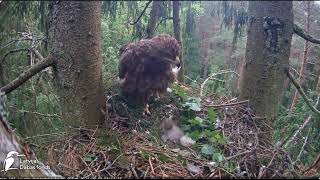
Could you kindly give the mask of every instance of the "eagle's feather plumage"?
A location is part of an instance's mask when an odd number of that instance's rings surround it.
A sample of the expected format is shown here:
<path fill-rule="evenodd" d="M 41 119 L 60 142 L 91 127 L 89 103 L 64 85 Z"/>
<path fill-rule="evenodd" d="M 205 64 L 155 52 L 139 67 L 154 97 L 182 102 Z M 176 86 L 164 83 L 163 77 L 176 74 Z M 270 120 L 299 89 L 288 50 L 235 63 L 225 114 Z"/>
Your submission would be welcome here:
<path fill-rule="evenodd" d="M 148 113 L 148 105 L 147 103 L 151 95 L 156 95 L 165 93 L 167 89 L 176 79 L 176 71 L 172 70 L 180 64 L 179 58 L 180 50 L 180 46 L 177 40 L 169 35 L 165 34 L 161 34 L 151 39 L 146 39 L 126 44 L 119 49 L 119 68 L 120 88 L 122 95 L 126 98 L 129 103 L 140 104 L 145 106 L 145 112 Z"/>

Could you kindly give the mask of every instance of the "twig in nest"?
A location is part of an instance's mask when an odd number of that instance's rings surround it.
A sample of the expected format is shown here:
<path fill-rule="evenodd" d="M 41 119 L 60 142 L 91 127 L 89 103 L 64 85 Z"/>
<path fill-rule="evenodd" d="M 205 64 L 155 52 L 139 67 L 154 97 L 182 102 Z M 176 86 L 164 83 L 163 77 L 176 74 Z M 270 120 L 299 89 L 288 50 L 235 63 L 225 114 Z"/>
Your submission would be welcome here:
<path fill-rule="evenodd" d="M 150 155 L 149 158 L 149 163 L 151 170 L 152 174 L 154 175 L 155 174 L 153 166 L 151 162 Z"/>
<path fill-rule="evenodd" d="M 247 103 L 250 101 L 248 100 L 243 100 L 245 101 L 241 101 L 233 103 L 226 104 L 214 105 L 205 105 L 203 106 L 210 107 L 222 107 L 229 106 L 233 106 L 241 104 Z"/>
<path fill-rule="evenodd" d="M 134 168 L 132 163 L 130 163 L 130 169 L 135 177 L 135 178 L 139 179 L 139 175 L 138 177 L 136 170 L 135 172 L 135 168 Z"/>
<path fill-rule="evenodd" d="M 227 161 L 242 155 L 244 155 L 251 152 L 251 149 L 250 151 L 248 150 L 246 151 L 241 153 L 228 157 L 225 158 L 225 161 Z"/>

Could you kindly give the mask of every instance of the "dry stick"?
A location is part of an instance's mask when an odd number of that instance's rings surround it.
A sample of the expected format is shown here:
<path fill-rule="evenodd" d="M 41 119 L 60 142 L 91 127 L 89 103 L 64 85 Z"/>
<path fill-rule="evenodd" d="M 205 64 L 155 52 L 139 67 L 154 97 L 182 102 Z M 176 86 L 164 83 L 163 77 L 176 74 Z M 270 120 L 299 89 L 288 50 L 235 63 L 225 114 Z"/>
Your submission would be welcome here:
<path fill-rule="evenodd" d="M 233 103 L 226 104 L 214 105 L 205 105 L 203 106 L 210 107 L 219 107 L 232 106 L 240 104 L 248 103 L 250 101 L 248 100 L 243 100 L 245 101 L 241 101 Z"/>
<path fill-rule="evenodd" d="M 210 76 L 201 84 L 200 95 L 201 96 L 203 96 L 203 91 L 204 87 L 208 80 L 212 79 L 213 77 L 217 75 L 229 73 L 233 73 L 237 75 L 238 76 L 240 75 L 233 71 L 222 71 L 220 72 L 214 73 Z"/>
<path fill-rule="evenodd" d="M 134 23 L 129 23 L 130 25 L 134 25 L 140 20 L 142 16 L 145 12 L 149 5 L 152 1 L 150 0 L 150 1 L 146 3 L 146 5 L 144 9 L 141 13 L 140 15 Z"/>
<path fill-rule="evenodd" d="M 299 153 L 296 159 L 293 163 L 293 164 L 297 164 L 295 163 L 300 160 L 300 158 L 305 146 L 306 146 L 310 132 L 311 128 L 309 128 L 307 136 L 305 138 L 304 144 L 303 144 Z"/>
<path fill-rule="evenodd" d="M 320 111 L 315 108 L 308 99 L 308 98 L 303 90 L 299 84 L 293 77 L 291 73 L 287 70 L 285 71 L 288 77 L 297 89 L 300 94 L 303 98 L 312 111 L 318 115 L 316 116 L 320 116 Z"/>
<path fill-rule="evenodd" d="M 30 49 L 32 53 L 33 53 L 41 60 L 45 59 L 44 58 L 39 52 L 40 51 L 36 50 L 34 47 Z"/>
<path fill-rule="evenodd" d="M 227 157 L 226 156 L 225 161 L 228 161 L 239 156 L 244 155 L 250 153 L 251 153 L 252 150 L 248 150 L 246 151 L 238 154 L 232 155 L 234 156 Z"/>
<path fill-rule="evenodd" d="M 52 56 L 50 55 L 44 59 L 33 66 L 21 74 L 15 79 L 6 85 L 2 87 L 1 88 L 0 90 L 6 94 L 7 94 L 14 90 L 20 86 L 25 82 L 31 78 L 33 76 L 38 73 L 42 70 L 52 65 L 54 61 Z"/>
<path fill-rule="evenodd" d="M 12 106 L 10 106 L 8 107 L 16 110 L 13 110 L 14 112 L 25 113 L 35 114 L 36 115 L 48 117 L 56 117 L 61 118 L 61 116 L 57 114 L 45 114 L 37 112 L 22 110 L 19 109 Z"/>
<path fill-rule="evenodd" d="M 305 122 L 301 125 L 291 138 L 290 137 L 289 141 L 285 144 L 292 145 L 294 144 L 292 143 L 296 138 L 300 131 L 301 133 L 302 129 L 304 129 L 305 126 L 310 122 L 311 118 L 311 116 L 307 117 L 309 118 L 306 118 Z"/>
<path fill-rule="evenodd" d="M 310 35 L 297 25 L 295 23 L 294 25 L 294 33 L 295 33 L 304 39 L 308 41 L 316 44 L 320 44 L 320 40 L 314 38 Z"/>

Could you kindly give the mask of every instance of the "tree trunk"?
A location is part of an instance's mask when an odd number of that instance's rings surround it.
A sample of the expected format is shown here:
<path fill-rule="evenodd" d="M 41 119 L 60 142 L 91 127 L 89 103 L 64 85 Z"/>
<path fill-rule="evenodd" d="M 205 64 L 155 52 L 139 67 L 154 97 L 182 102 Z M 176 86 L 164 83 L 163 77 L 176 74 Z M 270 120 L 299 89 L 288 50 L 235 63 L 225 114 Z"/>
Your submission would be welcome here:
<path fill-rule="evenodd" d="M 175 37 L 179 43 L 181 48 L 180 51 L 180 66 L 181 68 L 178 75 L 178 79 L 180 82 L 184 82 L 184 66 L 182 54 L 183 54 L 182 49 L 183 49 L 182 46 L 181 38 L 180 21 L 179 11 L 180 9 L 180 1 L 173 1 L 173 17 L 174 35 Z"/>
<path fill-rule="evenodd" d="M 154 32 L 155 30 L 156 24 L 158 20 L 160 6 L 162 2 L 163 1 L 153 1 L 152 8 L 150 12 L 150 18 L 148 22 L 146 33 L 147 33 L 147 39 L 149 39 L 153 37 L 154 36 Z"/>
<path fill-rule="evenodd" d="M 301 61 L 301 65 L 299 73 L 299 81 L 300 87 L 303 83 L 303 79 L 305 66 L 307 58 L 308 51 L 309 47 L 309 43 L 306 39 L 304 46 L 303 56 Z M 305 31 L 308 33 L 310 29 L 310 3 L 308 0 L 307 5 L 307 11 L 305 27 Z M 298 90 L 296 90 L 293 97 L 290 109 L 291 112 L 294 108 L 298 99 L 298 94 L 299 96 Z"/>
<path fill-rule="evenodd" d="M 237 82 L 236 80 L 237 84 L 237 87 L 236 85 L 237 90 L 240 90 L 241 85 L 240 87 L 240 85 L 242 81 L 243 77 L 243 71 L 245 63 L 245 59 L 243 54 L 241 57 L 240 64 L 238 68 L 239 77 L 237 77 Z"/>
<path fill-rule="evenodd" d="M 249 99 L 250 104 L 256 116 L 262 117 L 266 117 L 267 123 L 270 125 L 277 114 L 281 101 L 284 88 L 284 84 L 286 77 L 285 71 L 289 66 L 289 59 L 291 42 L 293 31 L 293 22 L 292 1 L 249 1 L 249 11 L 250 23 L 248 27 L 248 35 L 245 54 L 246 60 L 246 64 L 244 68 L 244 73 L 243 82 L 241 86 L 241 99 Z"/>
<path fill-rule="evenodd" d="M 97 125 L 102 123 L 103 115 L 101 109 L 104 103 L 102 72 L 101 39 L 100 6 L 101 2 L 96 1 L 92 2 L 84 1 L 51 1 L 49 7 L 50 11 L 49 18 L 49 38 L 50 46 L 55 63 L 54 66 L 55 82 L 62 110 L 62 118 L 65 123 L 66 127 L 73 126 L 80 126 Z"/>

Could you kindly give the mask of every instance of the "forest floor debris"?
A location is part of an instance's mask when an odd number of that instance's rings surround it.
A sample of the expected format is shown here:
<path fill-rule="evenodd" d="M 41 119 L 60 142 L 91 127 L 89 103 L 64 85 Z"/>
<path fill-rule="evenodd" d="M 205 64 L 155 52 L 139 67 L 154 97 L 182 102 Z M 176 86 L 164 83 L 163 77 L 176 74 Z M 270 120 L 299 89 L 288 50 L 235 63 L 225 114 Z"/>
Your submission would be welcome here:
<path fill-rule="evenodd" d="M 151 117 L 142 117 L 136 113 L 117 101 L 108 101 L 108 109 L 106 115 L 107 127 L 85 129 L 85 135 L 77 134 L 66 136 L 58 141 L 41 145 L 45 150 L 46 162 L 55 170 L 67 177 L 88 178 L 190 178 L 263 178 L 288 177 L 301 177 L 302 169 L 294 165 L 289 155 L 281 146 L 277 146 L 265 137 L 272 128 L 262 129 L 260 125 L 263 118 L 255 117 L 248 106 L 248 102 L 241 102 L 234 98 L 222 97 L 213 100 L 207 97 L 201 101 L 202 109 L 196 112 L 199 117 L 206 117 L 211 104 L 218 104 L 222 106 L 213 106 L 218 114 L 215 126 L 218 133 L 223 136 L 226 142 L 215 146 L 222 152 L 223 156 L 216 159 L 204 157 L 192 147 L 201 145 L 202 141 L 197 141 L 190 147 L 186 147 L 171 141 L 164 142 L 161 137 L 161 123 L 169 117 L 178 118 L 181 106 L 165 96 L 163 104 L 151 103 L 151 110 L 154 110 Z M 120 114 L 119 109 L 125 110 Z M 178 137 L 181 138 L 181 132 Z"/>

